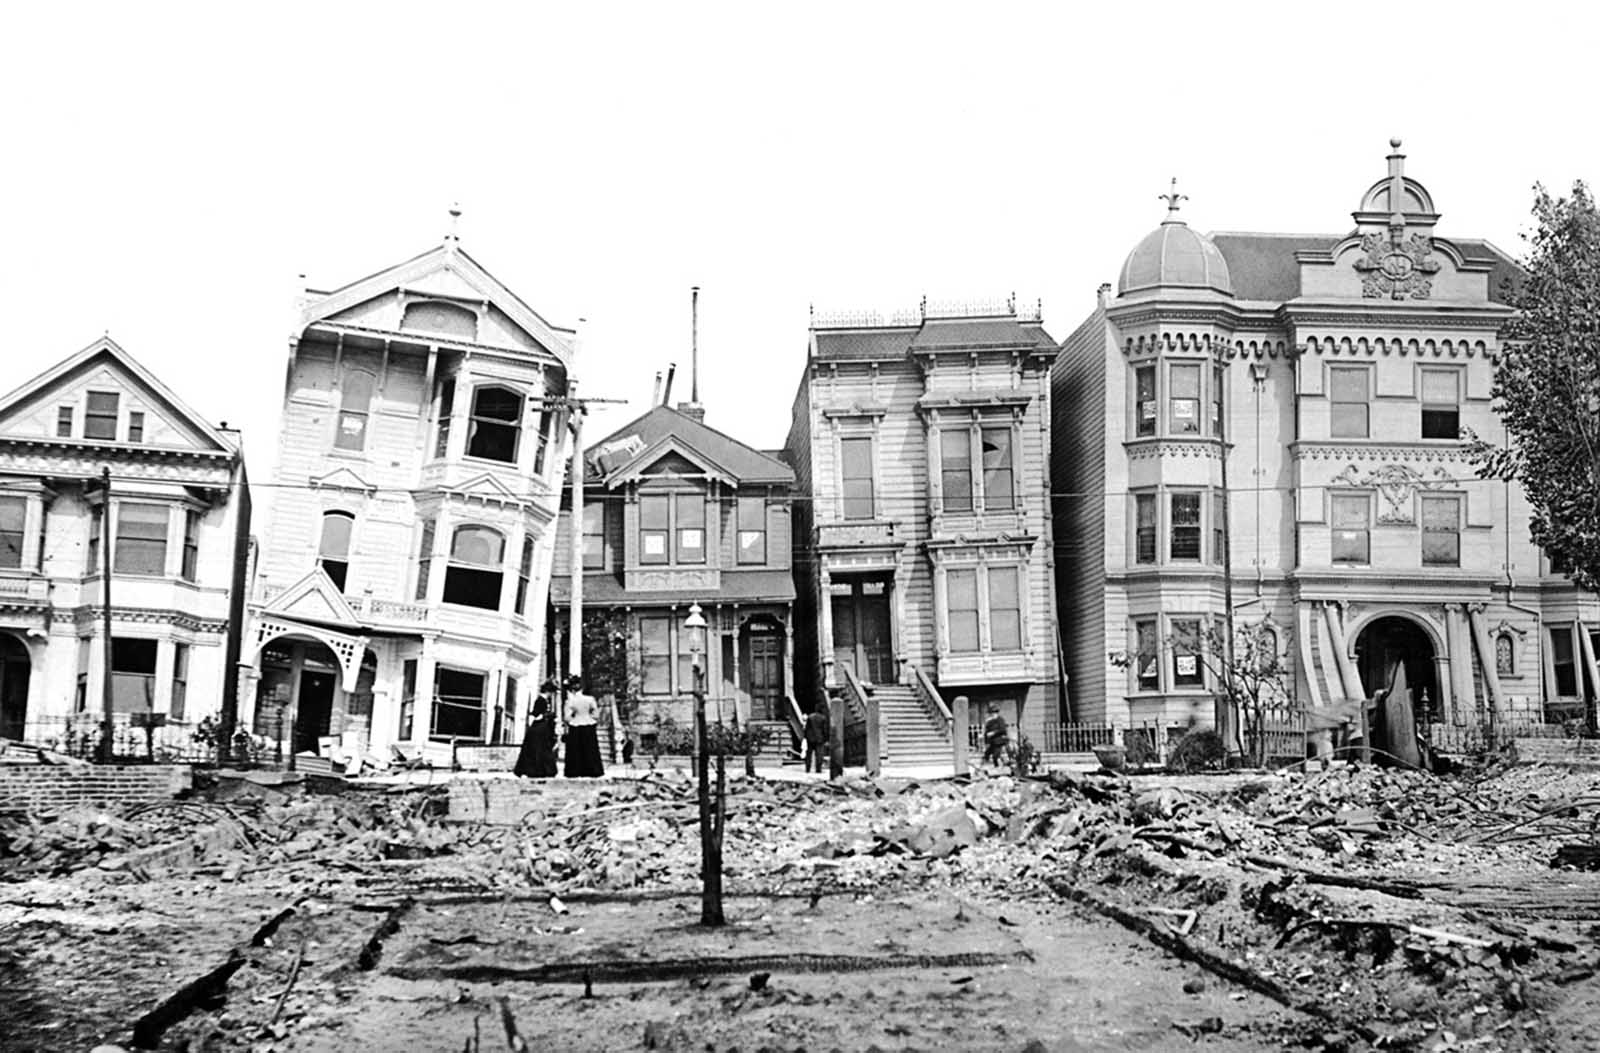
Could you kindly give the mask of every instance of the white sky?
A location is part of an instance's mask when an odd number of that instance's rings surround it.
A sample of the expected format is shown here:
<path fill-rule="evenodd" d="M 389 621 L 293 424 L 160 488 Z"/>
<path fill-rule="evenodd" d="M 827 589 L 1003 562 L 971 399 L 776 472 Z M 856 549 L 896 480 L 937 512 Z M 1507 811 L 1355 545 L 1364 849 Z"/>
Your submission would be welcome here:
<path fill-rule="evenodd" d="M 1195 228 L 1344 233 L 1363 190 L 1383 174 L 1390 136 L 1404 137 L 1408 172 L 1429 187 L 1442 214 L 1441 236 L 1484 237 L 1520 254 L 1535 180 L 1557 188 L 1600 175 L 1600 139 L 1590 128 L 1599 15 L 1589 5 L 1323 4 L 1314 19 L 1294 5 L 1037 4 L 469 4 L 19 4 L 8 10 L 0 60 L 0 188 L 9 207 L 0 276 L 6 307 L 5 389 L 109 332 L 206 417 L 242 427 L 255 480 L 272 474 L 291 299 L 300 272 L 313 287 L 335 287 L 436 245 L 452 200 L 463 203 L 462 246 L 553 323 L 591 320 L 577 369 L 585 394 L 631 400 L 592 419 L 595 438 L 647 408 L 655 372 L 679 362 L 674 401 L 688 394 L 689 286 L 701 285 L 701 395 L 711 424 L 764 449 L 782 443 L 805 352 L 808 310 L 911 308 L 919 300 L 1043 298 L 1047 328 L 1059 339 L 1072 330 L 1135 242 L 1164 216 L 1156 196 L 1176 174 Z"/>

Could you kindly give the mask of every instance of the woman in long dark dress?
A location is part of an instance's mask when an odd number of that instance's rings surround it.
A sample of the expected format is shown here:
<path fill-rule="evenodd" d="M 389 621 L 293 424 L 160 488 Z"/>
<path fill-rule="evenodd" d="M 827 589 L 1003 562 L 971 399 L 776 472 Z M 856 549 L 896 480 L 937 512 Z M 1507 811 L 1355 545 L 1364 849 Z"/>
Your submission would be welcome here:
<path fill-rule="evenodd" d="M 524 739 L 514 771 L 519 776 L 535 778 L 550 778 L 555 776 L 557 768 L 555 749 L 555 722 L 551 694 L 555 686 L 553 681 L 547 680 L 533 702 Z"/>

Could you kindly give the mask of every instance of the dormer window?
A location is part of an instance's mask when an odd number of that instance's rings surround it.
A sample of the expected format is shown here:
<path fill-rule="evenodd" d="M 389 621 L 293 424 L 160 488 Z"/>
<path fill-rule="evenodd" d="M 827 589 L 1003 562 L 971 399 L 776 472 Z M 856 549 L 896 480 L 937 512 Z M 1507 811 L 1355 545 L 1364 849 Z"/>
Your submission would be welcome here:
<path fill-rule="evenodd" d="M 114 392 L 92 392 L 88 392 L 84 432 L 85 438 L 100 440 L 115 440 L 117 436 L 117 427 L 119 395 Z"/>
<path fill-rule="evenodd" d="M 502 387 L 484 387 L 476 390 L 472 404 L 471 429 L 469 433 L 467 456 L 509 463 L 516 463 L 522 404 L 522 397 L 516 392 Z"/>

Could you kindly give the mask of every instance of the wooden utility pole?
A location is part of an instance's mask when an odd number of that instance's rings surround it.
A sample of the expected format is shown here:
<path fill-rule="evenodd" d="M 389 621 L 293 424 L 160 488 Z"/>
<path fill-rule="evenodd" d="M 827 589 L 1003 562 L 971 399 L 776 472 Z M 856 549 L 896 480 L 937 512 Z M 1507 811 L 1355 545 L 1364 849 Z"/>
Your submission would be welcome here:
<path fill-rule="evenodd" d="M 102 575 L 101 589 L 103 646 L 102 693 L 103 721 L 101 751 L 102 762 L 111 763 L 113 759 L 114 701 L 113 654 L 111 602 L 112 596 L 112 552 L 113 546 L 111 513 L 111 474 L 108 466 L 103 466 L 101 476 L 100 539 L 101 543 Z"/>

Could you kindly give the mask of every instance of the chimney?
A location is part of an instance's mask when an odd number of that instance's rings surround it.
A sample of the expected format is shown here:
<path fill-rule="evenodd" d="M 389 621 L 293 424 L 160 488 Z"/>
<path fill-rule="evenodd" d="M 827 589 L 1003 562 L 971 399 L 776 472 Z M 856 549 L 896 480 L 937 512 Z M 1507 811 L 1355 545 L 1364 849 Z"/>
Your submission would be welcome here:
<path fill-rule="evenodd" d="M 698 300 L 699 286 L 694 286 L 691 290 L 691 392 L 689 401 L 678 405 L 678 412 L 699 422 L 703 422 L 705 413 L 698 396 Z"/>
<path fill-rule="evenodd" d="M 1112 287 L 1110 283 L 1101 283 L 1097 290 L 1097 305 L 1101 308 L 1105 307 L 1110 296 Z"/>

